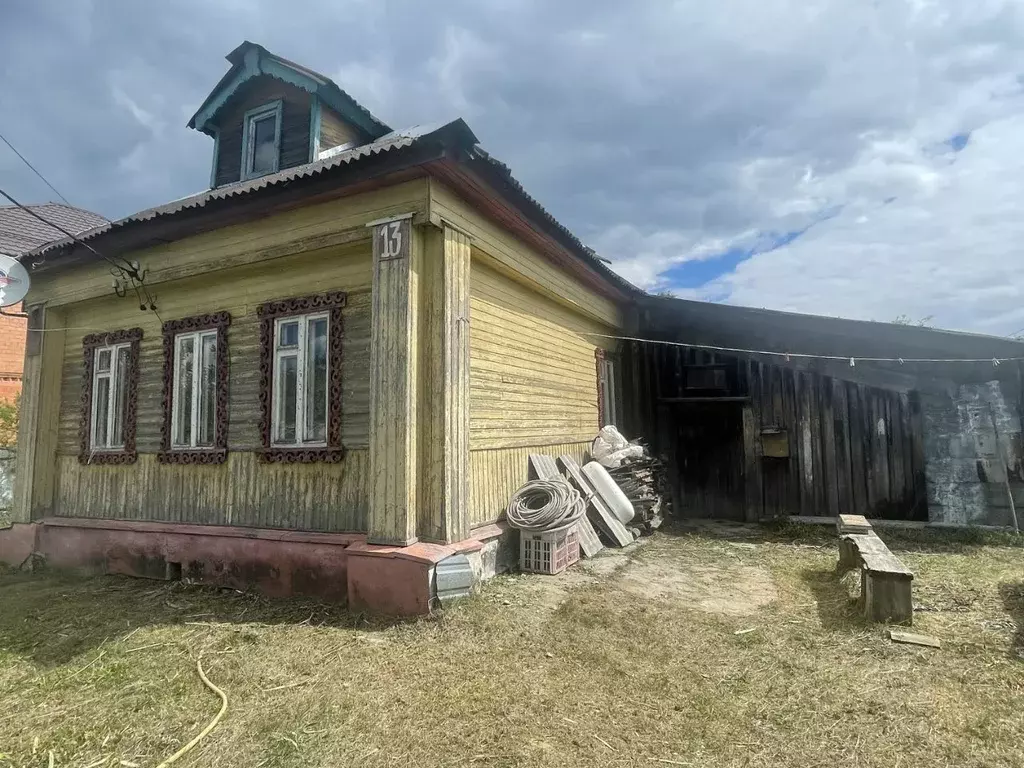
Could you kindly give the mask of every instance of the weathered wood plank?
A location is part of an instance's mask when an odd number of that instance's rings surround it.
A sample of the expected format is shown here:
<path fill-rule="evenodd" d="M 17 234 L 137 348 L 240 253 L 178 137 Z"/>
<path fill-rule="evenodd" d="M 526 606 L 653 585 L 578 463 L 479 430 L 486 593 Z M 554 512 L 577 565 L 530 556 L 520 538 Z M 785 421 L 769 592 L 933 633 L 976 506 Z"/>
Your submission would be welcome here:
<path fill-rule="evenodd" d="M 816 477 L 814 473 L 813 450 L 814 441 L 813 419 L 810 401 L 810 376 L 801 372 L 794 372 L 795 410 L 798 429 L 797 439 L 800 504 L 801 515 L 820 515 L 822 511 L 816 504 L 815 493 Z"/>
<path fill-rule="evenodd" d="M 847 383 L 845 387 L 847 391 L 851 481 L 851 492 L 853 508 L 858 514 L 870 513 L 867 472 L 865 414 L 862 385 Z"/>
<path fill-rule="evenodd" d="M 745 512 L 744 517 L 747 522 L 758 522 L 764 513 L 762 462 L 760 432 L 758 425 L 758 418 L 753 405 L 743 405 L 742 417 L 743 421 L 743 444 Z"/>
<path fill-rule="evenodd" d="M 374 227 L 373 247 L 374 273 L 372 297 L 369 455 L 370 470 L 368 542 L 372 543 L 405 546 L 416 540 L 417 455 L 416 450 L 416 393 L 418 351 L 417 304 L 419 264 L 423 257 L 419 231 L 412 228 L 411 217 L 399 221 L 398 233 L 392 232 L 388 223 Z"/>
<path fill-rule="evenodd" d="M 876 391 L 874 398 L 875 409 L 872 415 L 875 421 L 874 440 L 874 471 L 877 498 L 876 505 L 880 504 L 888 509 L 892 508 L 894 500 L 890 488 L 889 446 L 890 434 L 892 428 L 888 408 L 889 393 Z"/>
<path fill-rule="evenodd" d="M 52 511 L 58 469 L 56 464 L 59 439 L 59 421 L 61 390 L 60 370 L 65 346 L 66 315 L 57 308 L 28 306 L 32 327 L 29 333 L 38 335 L 28 349 L 39 354 L 27 354 L 23 371 L 18 439 L 18 451 L 15 470 L 12 518 L 14 522 L 27 523 Z"/>
<path fill-rule="evenodd" d="M 834 390 L 831 379 L 823 376 L 818 378 L 818 393 L 821 412 L 821 442 L 822 476 L 824 480 L 827 507 L 829 516 L 837 516 L 842 511 L 840 503 L 841 496 L 840 489 L 841 470 L 837 459 L 835 427 L 835 417 L 833 407 Z"/>
<path fill-rule="evenodd" d="M 840 380 L 832 379 L 832 400 L 836 469 L 836 479 L 839 510 L 840 514 L 853 514 L 861 512 L 854 503 L 851 485 L 852 481 L 849 427 L 849 414 L 846 384 Z"/>

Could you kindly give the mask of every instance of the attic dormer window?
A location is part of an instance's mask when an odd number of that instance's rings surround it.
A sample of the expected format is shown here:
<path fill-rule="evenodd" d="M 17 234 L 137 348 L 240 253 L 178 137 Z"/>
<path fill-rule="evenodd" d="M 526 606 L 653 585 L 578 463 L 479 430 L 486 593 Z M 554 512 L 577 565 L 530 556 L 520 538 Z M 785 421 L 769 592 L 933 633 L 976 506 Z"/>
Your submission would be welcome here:
<path fill-rule="evenodd" d="M 244 117 L 243 140 L 242 176 L 243 180 L 254 178 L 276 172 L 279 166 L 282 102 L 279 100 L 246 112 Z"/>

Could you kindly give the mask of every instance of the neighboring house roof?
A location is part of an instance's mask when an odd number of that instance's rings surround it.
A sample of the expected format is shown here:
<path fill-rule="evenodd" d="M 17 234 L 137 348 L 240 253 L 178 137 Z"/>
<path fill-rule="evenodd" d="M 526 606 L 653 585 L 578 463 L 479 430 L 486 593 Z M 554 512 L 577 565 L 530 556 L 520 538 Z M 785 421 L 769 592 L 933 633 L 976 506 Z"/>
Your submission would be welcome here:
<path fill-rule="evenodd" d="M 387 124 L 377 118 L 339 87 L 327 76 L 278 56 L 255 43 L 245 41 L 225 57 L 232 66 L 189 121 L 188 126 L 213 136 L 214 132 L 211 123 L 218 112 L 241 86 L 252 78 L 267 75 L 296 86 L 316 96 L 354 125 L 364 131 L 374 140 L 392 131 Z"/>
<path fill-rule="evenodd" d="M 89 211 L 60 203 L 48 203 L 24 206 L 55 226 L 47 225 L 34 216 L 17 206 L 0 206 L 0 253 L 15 256 L 40 247 L 55 240 L 65 240 L 66 236 L 57 226 L 75 235 L 85 231 L 107 223 L 107 219 Z"/>

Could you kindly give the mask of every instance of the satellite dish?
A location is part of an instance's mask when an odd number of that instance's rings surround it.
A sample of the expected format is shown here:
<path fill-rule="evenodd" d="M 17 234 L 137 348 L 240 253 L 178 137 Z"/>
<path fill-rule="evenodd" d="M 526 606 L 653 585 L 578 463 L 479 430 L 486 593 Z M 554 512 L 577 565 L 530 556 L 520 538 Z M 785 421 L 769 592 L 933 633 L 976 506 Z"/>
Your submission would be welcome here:
<path fill-rule="evenodd" d="M 0 307 L 8 306 L 17 304 L 23 300 L 29 289 L 30 279 L 27 271 L 19 262 L 12 257 L 0 254 Z"/>

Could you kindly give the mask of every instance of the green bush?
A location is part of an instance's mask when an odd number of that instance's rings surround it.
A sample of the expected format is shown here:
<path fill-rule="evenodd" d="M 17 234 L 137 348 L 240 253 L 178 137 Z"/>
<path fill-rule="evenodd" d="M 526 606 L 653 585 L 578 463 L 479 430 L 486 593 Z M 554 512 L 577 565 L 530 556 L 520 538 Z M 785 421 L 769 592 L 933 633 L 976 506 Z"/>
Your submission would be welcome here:
<path fill-rule="evenodd" d="M 18 420 L 20 408 L 20 395 L 12 401 L 0 401 L 0 446 L 12 446 L 16 444 L 17 438 Z"/>

